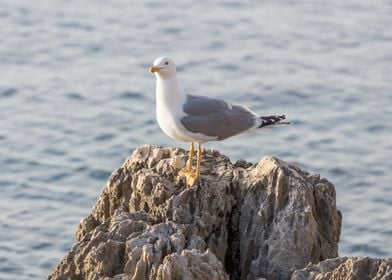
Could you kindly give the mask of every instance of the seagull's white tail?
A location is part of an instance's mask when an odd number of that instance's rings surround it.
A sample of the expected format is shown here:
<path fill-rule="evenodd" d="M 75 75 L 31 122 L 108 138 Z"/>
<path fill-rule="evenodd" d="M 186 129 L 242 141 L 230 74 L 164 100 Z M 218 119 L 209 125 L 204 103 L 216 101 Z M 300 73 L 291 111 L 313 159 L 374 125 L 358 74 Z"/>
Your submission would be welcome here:
<path fill-rule="evenodd" d="M 261 125 L 257 128 L 259 128 L 271 125 L 276 125 L 287 124 L 291 124 L 288 122 L 282 122 L 282 120 L 286 119 L 286 116 L 284 115 L 274 115 L 272 116 L 264 116 L 260 117 L 262 121 Z"/>

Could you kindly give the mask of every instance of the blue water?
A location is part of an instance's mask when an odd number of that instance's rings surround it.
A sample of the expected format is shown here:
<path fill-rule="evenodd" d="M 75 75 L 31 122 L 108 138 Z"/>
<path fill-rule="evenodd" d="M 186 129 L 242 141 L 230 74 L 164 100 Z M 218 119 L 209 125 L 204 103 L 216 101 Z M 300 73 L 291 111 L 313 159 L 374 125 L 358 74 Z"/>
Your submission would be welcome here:
<path fill-rule="evenodd" d="M 339 209 L 343 212 L 343 228 L 340 245 L 340 255 L 361 255 L 392 257 L 392 72 L 392 5 L 390 0 L 306 1 L 216 1 L 212 4 L 204 1 L 173 1 L 171 6 L 164 1 L 138 1 L 0 0 L 0 279 L 44 279 L 70 248 L 74 241 L 74 232 L 79 221 L 89 213 L 111 171 L 120 166 L 133 149 L 144 143 L 187 148 L 187 144 L 172 141 L 161 132 L 155 120 L 154 77 L 148 75 L 148 67 L 157 56 L 168 55 L 177 62 L 181 87 L 191 93 L 215 96 L 246 105 L 262 114 L 286 113 L 294 124 L 289 127 L 279 127 L 259 135 L 246 135 L 204 145 L 229 155 L 233 161 L 242 158 L 256 163 L 263 155 L 274 155 L 327 178 L 336 185 Z"/>

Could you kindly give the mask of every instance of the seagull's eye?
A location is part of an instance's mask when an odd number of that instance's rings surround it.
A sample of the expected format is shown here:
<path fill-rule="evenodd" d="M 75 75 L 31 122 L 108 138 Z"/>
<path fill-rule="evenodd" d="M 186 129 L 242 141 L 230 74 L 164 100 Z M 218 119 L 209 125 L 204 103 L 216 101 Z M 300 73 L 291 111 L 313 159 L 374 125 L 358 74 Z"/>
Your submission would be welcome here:
<path fill-rule="evenodd" d="M 167 61 L 166 60 L 165 65 L 168 65 L 170 63 Z"/>

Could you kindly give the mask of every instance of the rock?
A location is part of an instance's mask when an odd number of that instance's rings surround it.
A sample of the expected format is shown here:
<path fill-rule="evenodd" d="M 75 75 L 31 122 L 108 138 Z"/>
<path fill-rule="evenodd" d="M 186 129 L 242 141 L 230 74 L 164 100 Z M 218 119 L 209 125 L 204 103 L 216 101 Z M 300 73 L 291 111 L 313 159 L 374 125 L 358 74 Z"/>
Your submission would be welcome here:
<path fill-rule="evenodd" d="M 176 279 L 198 279 L 203 280 L 207 279 L 226 280 L 230 279 L 224 271 L 223 265 L 211 251 L 207 249 L 204 254 L 195 249 L 192 250 L 183 250 L 180 255 L 179 253 L 172 254 L 165 258 L 163 263 L 160 267 L 158 272 L 157 279 L 167 280 Z"/>
<path fill-rule="evenodd" d="M 246 188 L 242 198 L 239 221 L 239 233 L 240 263 L 241 275 L 246 275 L 251 279 L 256 279 L 261 276 L 268 277 L 268 279 L 288 279 L 295 268 L 302 267 L 309 262 L 318 262 L 332 256 L 337 256 L 341 224 L 341 216 L 336 209 L 334 188 L 332 184 L 316 175 L 312 176 L 275 158 L 264 158 L 249 174 Z"/>
<path fill-rule="evenodd" d="M 293 280 L 327 280 L 350 279 L 367 280 L 365 279 L 392 280 L 392 259 L 374 259 L 367 257 L 341 257 L 339 258 L 330 259 L 322 261 L 318 264 L 310 264 L 305 268 L 294 272 L 291 278 Z"/>
<path fill-rule="evenodd" d="M 289 279 L 294 270 L 302 268 L 310 262 L 314 263 L 338 256 L 338 244 L 342 218 L 336 206 L 334 185 L 318 175 L 312 175 L 274 157 L 264 157 L 256 166 L 242 161 L 233 165 L 228 158 L 215 151 L 206 150 L 203 155 L 201 177 L 198 184 L 190 188 L 186 187 L 185 180 L 176 181 L 177 172 L 186 165 L 187 153 L 180 149 L 160 148 L 145 145 L 138 148 L 117 171 L 113 173 L 88 217 L 81 221 L 76 232 L 77 242 L 48 279 L 254 279 Z"/>

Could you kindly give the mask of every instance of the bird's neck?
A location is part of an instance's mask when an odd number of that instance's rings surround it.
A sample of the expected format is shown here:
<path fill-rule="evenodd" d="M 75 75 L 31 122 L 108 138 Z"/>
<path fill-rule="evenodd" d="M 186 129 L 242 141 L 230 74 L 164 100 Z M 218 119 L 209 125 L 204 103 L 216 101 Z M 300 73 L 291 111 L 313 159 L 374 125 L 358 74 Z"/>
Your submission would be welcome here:
<path fill-rule="evenodd" d="M 184 103 L 185 99 L 185 95 L 180 92 L 179 88 L 176 74 L 172 77 L 163 79 L 159 77 L 158 76 L 156 87 L 156 99 L 158 103 L 167 107 L 170 108 L 181 106 Z"/>

